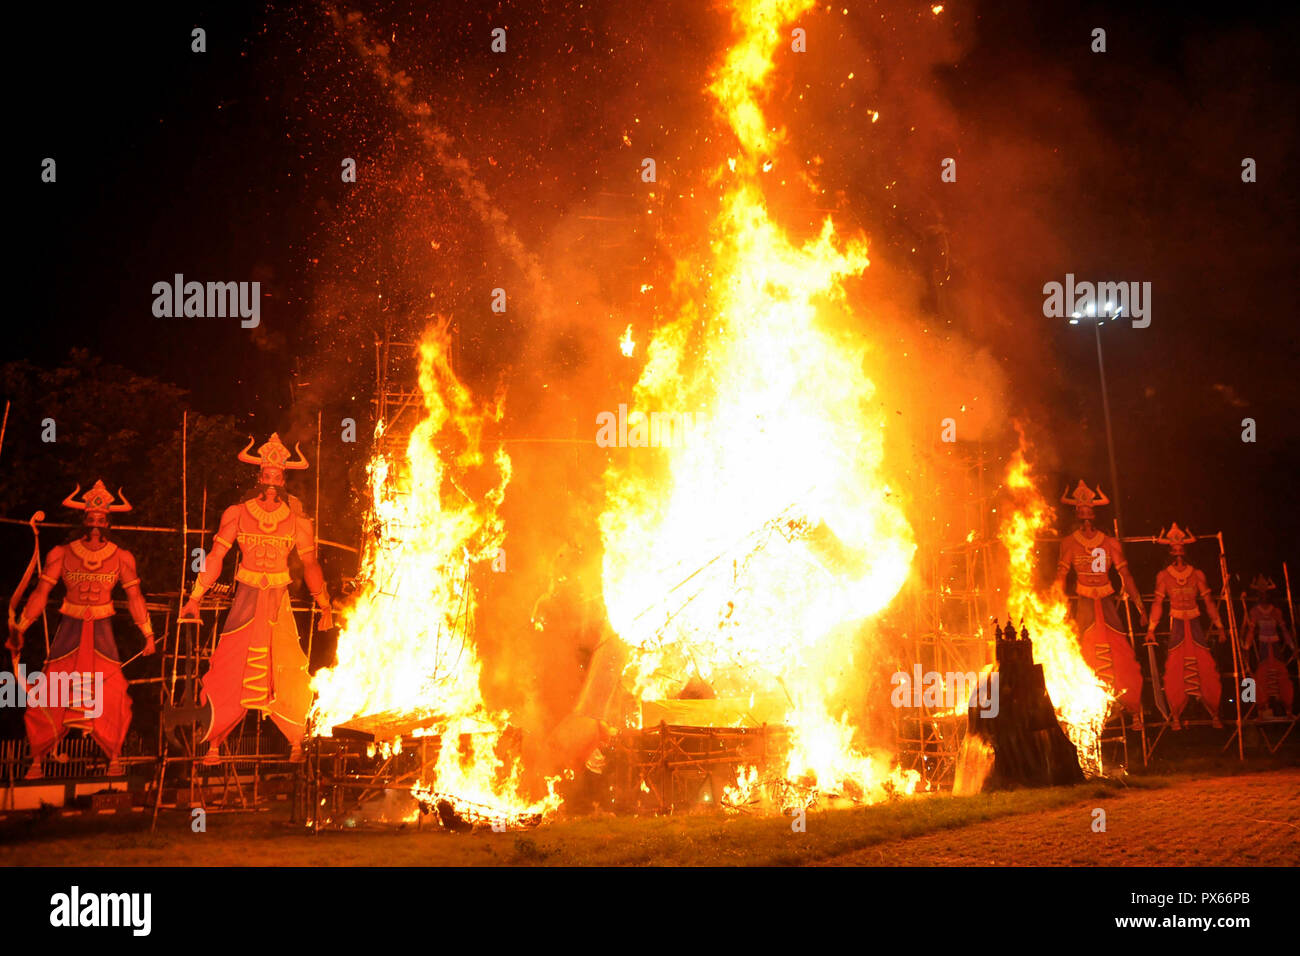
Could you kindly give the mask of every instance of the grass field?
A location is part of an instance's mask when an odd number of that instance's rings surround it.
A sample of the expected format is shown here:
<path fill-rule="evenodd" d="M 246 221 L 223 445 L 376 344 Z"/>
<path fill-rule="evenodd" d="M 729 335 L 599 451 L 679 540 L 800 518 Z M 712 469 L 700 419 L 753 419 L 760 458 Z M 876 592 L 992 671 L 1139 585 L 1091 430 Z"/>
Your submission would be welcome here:
<path fill-rule="evenodd" d="M 879 806 L 808 813 L 804 832 L 795 832 L 790 818 L 706 813 L 654 818 L 595 816 L 556 821 L 526 832 L 451 834 L 432 826 L 334 831 L 313 835 L 287 825 L 284 807 L 257 813 L 209 813 L 206 833 L 191 832 L 188 814 L 164 814 L 151 834 L 147 815 L 77 818 L 54 817 L 0 825 L 0 865 L 358 866 L 381 865 L 454 866 L 515 865 L 531 866 L 746 865 L 941 865 L 945 864 L 1040 865 L 1094 863 L 1159 865 L 1292 864 L 1300 861 L 1300 768 L 1222 776 L 1155 776 L 959 798 L 941 795 L 900 800 Z M 1094 809 L 1106 809 L 1107 831 L 1093 831 Z"/>

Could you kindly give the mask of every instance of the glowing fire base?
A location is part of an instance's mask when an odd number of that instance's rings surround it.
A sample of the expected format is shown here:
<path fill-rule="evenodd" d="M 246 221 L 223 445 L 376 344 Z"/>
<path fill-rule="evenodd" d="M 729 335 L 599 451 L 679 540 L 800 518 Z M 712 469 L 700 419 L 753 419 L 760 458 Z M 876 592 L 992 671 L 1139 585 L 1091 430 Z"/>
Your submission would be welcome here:
<path fill-rule="evenodd" d="M 784 726 L 728 727 L 685 726 L 662 723 L 654 727 L 621 731 L 612 746 L 608 772 L 614 809 L 618 812 L 639 813 L 662 813 L 720 806 L 743 810 L 749 795 L 739 793 L 737 784 L 749 774 L 760 779 L 769 769 L 783 768 L 788 749 L 788 731 Z"/>
<path fill-rule="evenodd" d="M 511 727 L 499 735 L 495 730 L 477 734 L 466 733 L 447 738 L 433 730 L 440 720 L 432 715 L 420 718 L 383 714 L 334 727 L 332 736 L 314 738 L 309 742 L 301 807 L 298 816 L 313 831 L 364 826 L 422 826 L 429 815 L 441 827 L 458 832 L 477 828 L 512 829 L 532 827 L 542 822 L 542 814 L 509 813 L 437 791 L 436 769 L 444 746 L 454 746 L 462 762 L 472 760 L 477 747 L 495 748 L 496 755 L 509 758 L 518 753 L 523 734 Z M 405 736 L 386 736 L 397 727 L 405 732 Z"/>

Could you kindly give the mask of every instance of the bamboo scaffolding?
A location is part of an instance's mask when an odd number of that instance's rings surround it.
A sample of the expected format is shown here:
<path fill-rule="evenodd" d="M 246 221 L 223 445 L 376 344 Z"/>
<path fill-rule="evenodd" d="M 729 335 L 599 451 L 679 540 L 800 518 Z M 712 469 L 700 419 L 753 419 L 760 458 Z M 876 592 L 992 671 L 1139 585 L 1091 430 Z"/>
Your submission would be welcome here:
<path fill-rule="evenodd" d="M 178 527 L 126 525 L 114 525 L 112 530 L 151 533 L 182 533 L 187 537 L 191 535 L 205 536 L 216 532 L 206 527 L 186 529 Z M 317 544 L 359 555 L 359 548 L 334 541 L 317 537 Z M 42 521 L 36 524 L 43 528 L 52 528 L 73 529 L 83 527 L 79 523 Z M 30 525 L 30 521 L 5 517 L 0 517 L 0 524 L 19 525 Z"/>
<path fill-rule="evenodd" d="M 668 724 L 662 721 L 652 727 L 622 732 L 614 741 L 616 791 L 615 799 L 621 806 L 644 810 L 642 795 L 648 793 L 655 803 L 649 810 L 658 813 L 672 812 L 679 805 L 677 785 L 698 781 L 709 789 L 712 798 L 721 801 L 716 785 L 719 777 L 734 783 L 739 772 L 750 765 L 763 770 L 784 753 L 789 730 L 783 726 L 766 724 L 756 727 L 715 727 Z"/>

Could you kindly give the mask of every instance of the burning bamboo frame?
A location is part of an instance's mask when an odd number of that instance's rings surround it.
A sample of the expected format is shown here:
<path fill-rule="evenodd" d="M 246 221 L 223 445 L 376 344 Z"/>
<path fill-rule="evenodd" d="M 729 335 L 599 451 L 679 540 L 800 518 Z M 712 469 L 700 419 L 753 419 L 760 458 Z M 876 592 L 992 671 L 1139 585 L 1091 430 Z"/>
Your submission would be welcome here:
<path fill-rule="evenodd" d="M 612 804 L 617 811 L 635 813 L 668 813 L 709 803 L 727 807 L 726 792 L 750 766 L 756 769 L 760 780 L 780 767 L 789 750 L 789 728 L 765 724 L 758 727 L 710 727 L 661 724 L 644 729 L 623 731 L 616 738 L 608 771 L 612 779 Z M 743 809 L 745 805 L 736 801 L 731 809 Z"/>

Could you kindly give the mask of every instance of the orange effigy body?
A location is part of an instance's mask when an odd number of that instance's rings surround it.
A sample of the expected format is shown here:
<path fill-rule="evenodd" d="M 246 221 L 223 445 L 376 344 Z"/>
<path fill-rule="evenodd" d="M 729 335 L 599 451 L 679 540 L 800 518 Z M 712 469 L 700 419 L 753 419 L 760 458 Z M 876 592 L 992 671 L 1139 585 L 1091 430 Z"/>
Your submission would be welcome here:
<path fill-rule="evenodd" d="M 295 550 L 309 560 L 316 549 L 311 521 L 283 500 L 269 505 L 255 498 L 225 510 L 215 542 L 228 548 L 237 542 L 241 560 L 235 575 L 235 593 L 217 649 L 202 683 L 202 700 L 213 707 L 206 740 L 221 741 L 250 708 L 269 714 L 292 744 L 301 742 L 310 701 L 307 659 L 301 648 L 288 596 L 290 552 Z"/>
<path fill-rule="evenodd" d="M 1062 577 L 1072 570 L 1076 574 L 1078 601 L 1075 619 L 1084 656 L 1093 670 L 1110 688 L 1119 702 L 1131 713 L 1139 714 L 1143 677 L 1134 650 L 1121 625 L 1109 573 L 1112 568 L 1121 573 L 1128 566 L 1119 541 L 1097 530 L 1089 534 L 1080 529 L 1062 539 L 1058 569 Z"/>

